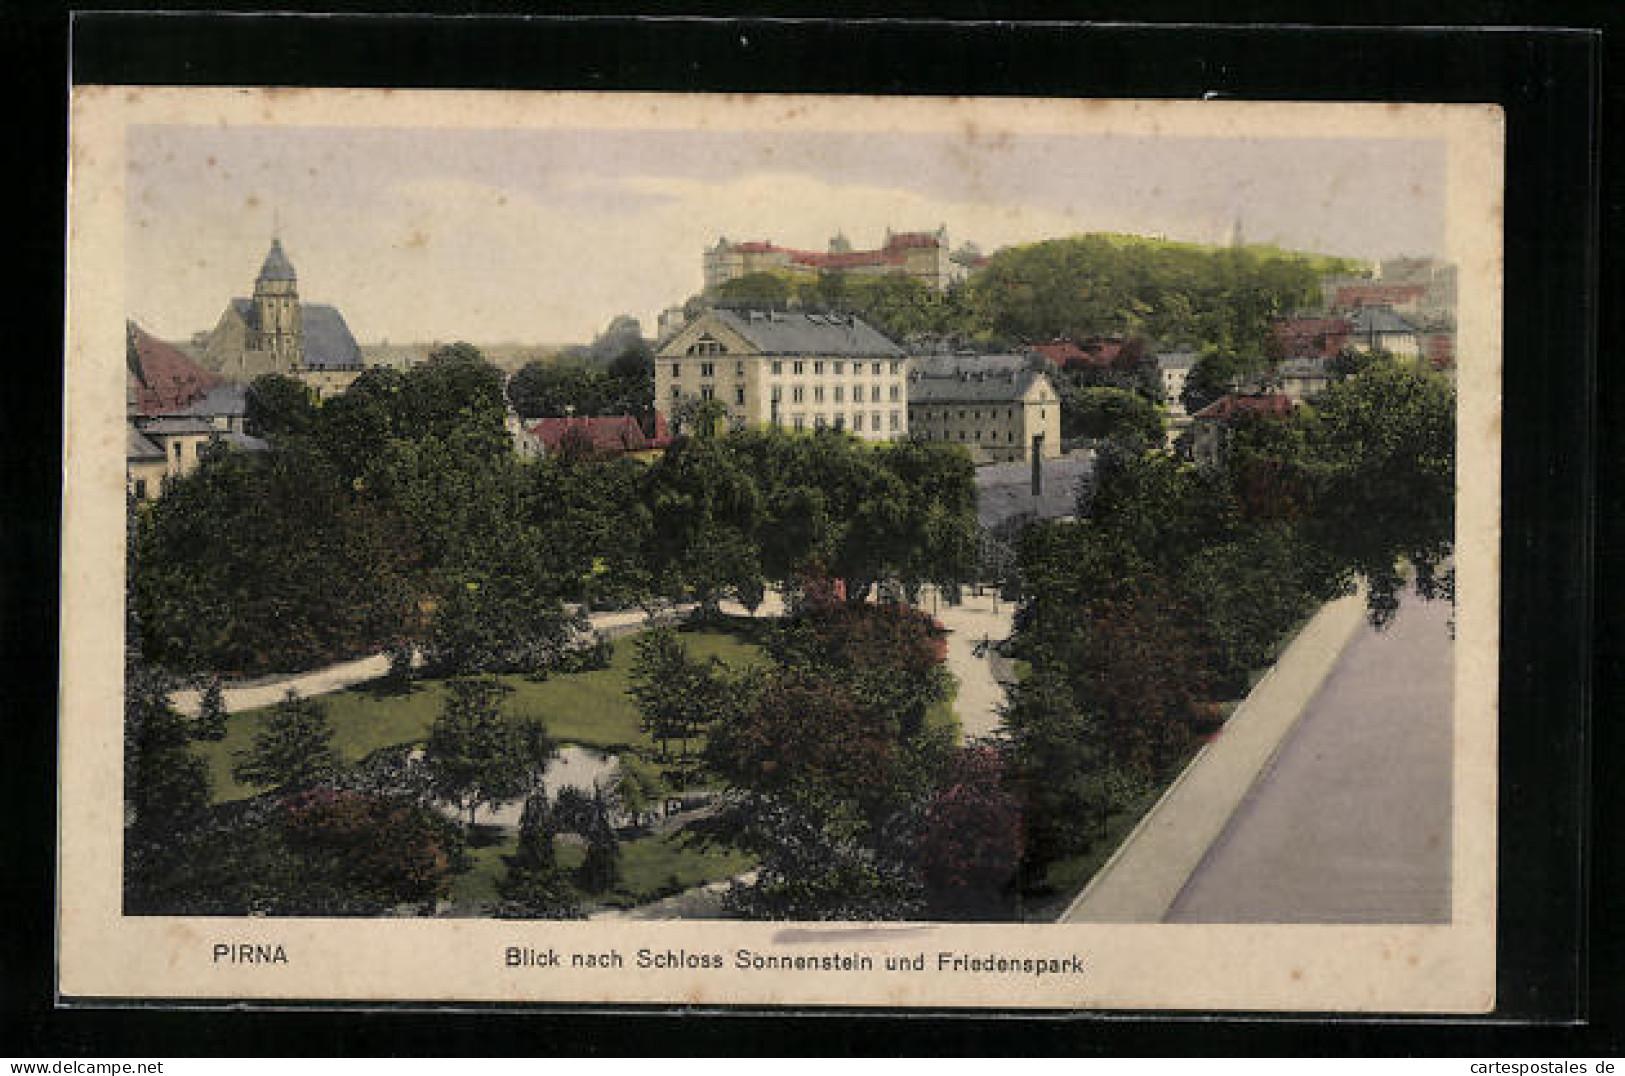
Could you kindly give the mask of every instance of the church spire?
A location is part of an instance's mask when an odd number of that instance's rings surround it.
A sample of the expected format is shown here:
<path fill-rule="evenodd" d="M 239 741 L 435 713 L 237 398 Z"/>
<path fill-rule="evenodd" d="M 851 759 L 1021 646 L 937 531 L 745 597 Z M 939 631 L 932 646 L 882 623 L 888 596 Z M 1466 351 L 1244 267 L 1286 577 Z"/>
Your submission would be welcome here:
<path fill-rule="evenodd" d="M 257 278 L 257 283 L 272 281 L 280 281 L 295 282 L 297 278 L 294 270 L 281 245 L 279 237 L 273 237 L 272 244 L 265 258 Z"/>

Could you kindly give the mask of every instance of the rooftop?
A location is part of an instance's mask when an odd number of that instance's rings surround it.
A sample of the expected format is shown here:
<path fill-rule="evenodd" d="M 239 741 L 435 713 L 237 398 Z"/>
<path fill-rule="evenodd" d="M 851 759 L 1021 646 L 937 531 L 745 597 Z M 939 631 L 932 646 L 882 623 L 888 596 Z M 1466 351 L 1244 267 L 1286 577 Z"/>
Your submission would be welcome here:
<path fill-rule="evenodd" d="M 1293 410 L 1293 401 L 1287 396 L 1276 393 L 1242 395 L 1234 394 L 1225 395 L 1192 416 L 1199 420 L 1216 420 L 1223 421 L 1249 415 L 1284 416 Z"/>
<path fill-rule="evenodd" d="M 762 355 L 818 355 L 897 359 L 905 358 L 905 353 L 897 344 L 866 322 L 854 315 L 774 311 L 716 309 L 710 314 L 748 342 Z"/>

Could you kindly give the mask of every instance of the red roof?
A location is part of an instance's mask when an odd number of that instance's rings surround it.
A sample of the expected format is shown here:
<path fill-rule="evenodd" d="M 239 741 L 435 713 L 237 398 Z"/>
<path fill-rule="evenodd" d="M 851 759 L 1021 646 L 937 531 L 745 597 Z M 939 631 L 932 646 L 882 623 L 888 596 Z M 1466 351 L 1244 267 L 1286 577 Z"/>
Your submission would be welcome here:
<path fill-rule="evenodd" d="M 1418 283 L 1372 283 L 1368 284 L 1341 284 L 1336 286 L 1330 304 L 1333 310 L 1345 310 L 1367 305 L 1400 305 L 1420 301 L 1427 291 L 1425 285 Z"/>
<path fill-rule="evenodd" d="M 1242 416 L 1257 415 L 1280 417 L 1290 414 L 1294 406 L 1290 397 L 1280 394 L 1225 395 L 1195 414 L 1194 419 L 1228 420 Z"/>
<path fill-rule="evenodd" d="M 888 237 L 882 249 L 889 253 L 912 248 L 917 249 L 929 249 L 939 247 L 941 242 L 935 234 L 926 232 L 917 232 L 913 233 L 896 233 Z"/>
<path fill-rule="evenodd" d="M 647 434 L 634 415 L 625 415 L 595 417 L 583 416 L 545 418 L 531 426 L 530 431 L 549 452 L 558 452 L 568 436 L 584 437 L 594 453 L 615 454 L 664 447 L 670 440 L 663 417 L 657 411 L 649 424 L 654 428 Z"/>
<path fill-rule="evenodd" d="M 1082 367 L 1103 368 L 1111 366 L 1116 360 L 1124 345 L 1118 341 L 1089 341 L 1081 346 L 1069 340 L 1057 340 L 1046 343 L 1030 345 L 1030 349 L 1061 368 Z"/>
<path fill-rule="evenodd" d="M 1338 317 L 1306 317 L 1302 318 L 1280 318 L 1271 323 L 1269 330 L 1272 341 L 1281 358 L 1334 358 L 1345 345 L 1353 326 L 1346 319 Z"/>
<path fill-rule="evenodd" d="M 778 246 L 768 241 L 749 241 L 730 244 L 730 250 L 735 253 L 748 254 L 784 254 L 791 262 L 811 268 L 824 269 L 845 269 L 868 266 L 902 265 L 906 263 L 907 251 L 911 249 L 931 249 L 941 245 L 941 240 L 933 233 L 898 233 L 891 235 L 881 249 L 871 250 L 835 252 L 808 251 Z"/>
<path fill-rule="evenodd" d="M 130 323 L 127 335 L 127 366 L 129 375 L 135 380 L 138 392 L 137 409 L 140 414 L 150 416 L 176 413 L 201 398 L 212 388 L 224 383 L 222 378 L 203 367 L 179 350 Z"/>

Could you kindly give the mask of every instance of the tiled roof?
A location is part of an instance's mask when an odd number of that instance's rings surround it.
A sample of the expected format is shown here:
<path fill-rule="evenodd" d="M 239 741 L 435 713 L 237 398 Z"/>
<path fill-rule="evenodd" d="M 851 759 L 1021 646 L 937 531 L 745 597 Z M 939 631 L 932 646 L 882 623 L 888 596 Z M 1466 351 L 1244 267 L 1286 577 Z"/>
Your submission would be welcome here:
<path fill-rule="evenodd" d="M 826 269 L 841 269 L 870 266 L 901 265 L 905 263 L 908 251 L 914 249 L 933 249 L 942 246 L 942 241 L 936 234 L 928 232 L 904 232 L 890 235 L 881 248 L 872 250 L 824 252 L 804 250 L 778 246 L 769 241 L 750 241 L 727 244 L 725 249 L 733 253 L 746 254 L 783 254 L 790 262 L 811 268 Z"/>
<path fill-rule="evenodd" d="M 1082 366 L 1100 368 L 1109 366 L 1116 360 L 1124 345 L 1121 341 L 1091 341 L 1081 345 L 1069 340 L 1057 340 L 1050 342 L 1030 345 L 1031 349 L 1062 368 Z"/>
<path fill-rule="evenodd" d="M 182 410 L 222 383 L 219 376 L 201 366 L 175 347 L 156 338 L 130 322 L 127 326 L 127 370 L 137 389 L 136 411 L 143 415 L 170 414 Z"/>
<path fill-rule="evenodd" d="M 278 239 L 274 239 L 258 274 L 257 281 L 296 281 L 296 275 L 291 263 L 286 256 Z"/>
<path fill-rule="evenodd" d="M 897 344 L 863 320 L 852 315 L 775 311 L 752 311 L 717 309 L 711 314 L 751 344 L 762 355 L 795 355 L 848 356 L 899 359 L 906 355 Z"/>
<path fill-rule="evenodd" d="M 185 407 L 170 413 L 180 415 L 211 416 L 241 416 L 246 414 L 246 386 L 235 383 L 228 383 L 214 386 L 203 396 Z"/>
<path fill-rule="evenodd" d="M 1282 416 L 1290 413 L 1293 408 L 1293 401 L 1285 395 L 1272 393 L 1270 394 L 1242 395 L 1231 394 L 1222 397 L 1201 410 L 1193 418 L 1201 420 L 1227 420 L 1245 415 L 1269 415 Z"/>
<path fill-rule="evenodd" d="M 557 452 L 564 443 L 568 434 L 585 435 L 594 451 L 602 453 L 617 453 L 643 450 L 653 446 L 635 416 L 629 415 L 596 417 L 579 416 L 544 418 L 530 426 L 529 430 L 549 452 Z"/>
<path fill-rule="evenodd" d="M 1324 357 L 1334 356 L 1342 349 L 1352 328 L 1350 321 L 1341 317 L 1296 317 L 1278 319 L 1271 323 L 1269 330 L 1271 338 L 1281 355 L 1292 358 L 1309 356 Z"/>

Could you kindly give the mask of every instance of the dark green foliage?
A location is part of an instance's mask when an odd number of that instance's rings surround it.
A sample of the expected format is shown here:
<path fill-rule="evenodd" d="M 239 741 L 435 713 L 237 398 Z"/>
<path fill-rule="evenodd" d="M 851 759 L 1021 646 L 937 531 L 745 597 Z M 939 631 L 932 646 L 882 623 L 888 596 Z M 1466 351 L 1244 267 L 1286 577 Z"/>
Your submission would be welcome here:
<path fill-rule="evenodd" d="M 1165 433 L 1162 417 L 1155 405 L 1139 394 L 1121 389 L 1106 387 L 1077 387 L 1069 385 L 1061 389 L 1062 415 L 1062 435 L 1066 438 L 1102 439 L 1112 437 L 1133 439 L 1148 447 L 1160 447 Z"/>
<path fill-rule="evenodd" d="M 255 379 L 246 392 L 245 428 L 247 433 L 276 442 L 307 435 L 314 429 L 317 419 L 315 398 L 307 386 L 295 379 L 277 374 L 267 374 Z"/>
<path fill-rule="evenodd" d="M 221 680 L 216 676 L 208 678 L 200 693 L 199 711 L 194 724 L 193 737 L 200 740 L 215 741 L 223 739 L 227 730 L 227 716 Z"/>
<path fill-rule="evenodd" d="M 507 871 L 497 884 L 498 893 L 504 902 L 497 912 L 503 918 L 574 918 L 581 914 L 575 895 L 557 864 L 553 842 L 560 828 L 545 793 L 537 790 L 527 798 L 521 818 L 518 846 L 514 855 L 506 857 Z"/>
<path fill-rule="evenodd" d="M 437 797 L 467 812 L 470 830 L 475 825 L 476 809 L 518 797 L 530 789 L 556 748 L 537 723 L 509 720 L 501 711 L 502 699 L 513 690 L 491 676 L 448 680 L 444 706 L 431 729 L 423 761 Z"/>
<path fill-rule="evenodd" d="M 630 692 L 639 705 L 643 730 L 660 745 L 661 759 L 668 759 L 670 742 L 677 741 L 681 758 L 687 759 L 689 741 L 699 735 L 728 704 L 733 693 L 724 664 L 714 657 L 704 662 L 691 658 L 675 630 L 662 627 L 641 634 L 636 640 L 636 656 L 632 670 Z"/>
<path fill-rule="evenodd" d="M 295 789 L 307 787 L 331 775 L 338 768 L 338 757 L 332 746 L 333 730 L 320 700 L 302 698 L 291 687 L 248 748 L 237 753 L 232 772 L 234 778 L 244 784 L 281 789 Z"/>

